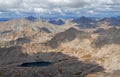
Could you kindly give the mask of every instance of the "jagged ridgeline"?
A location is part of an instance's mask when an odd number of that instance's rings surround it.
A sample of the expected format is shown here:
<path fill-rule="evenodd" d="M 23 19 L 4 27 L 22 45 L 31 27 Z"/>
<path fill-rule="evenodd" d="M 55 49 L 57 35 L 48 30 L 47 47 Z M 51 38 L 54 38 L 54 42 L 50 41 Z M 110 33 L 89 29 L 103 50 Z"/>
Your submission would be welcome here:
<path fill-rule="evenodd" d="M 116 29 L 118 28 L 112 27 L 114 28 L 111 28 L 107 30 L 101 30 L 103 31 L 99 32 L 99 35 L 97 39 L 95 41 L 94 39 L 93 45 L 96 47 L 101 47 L 105 45 L 112 44 L 120 44 L 120 28 Z"/>
<path fill-rule="evenodd" d="M 56 48 L 62 43 L 71 41 L 75 39 L 75 38 L 79 38 L 81 40 L 86 38 L 90 38 L 90 34 L 83 31 L 80 31 L 72 27 L 72 28 L 69 29 L 63 32 L 58 33 L 49 41 L 45 43 L 45 45 L 50 46 L 52 48 Z"/>

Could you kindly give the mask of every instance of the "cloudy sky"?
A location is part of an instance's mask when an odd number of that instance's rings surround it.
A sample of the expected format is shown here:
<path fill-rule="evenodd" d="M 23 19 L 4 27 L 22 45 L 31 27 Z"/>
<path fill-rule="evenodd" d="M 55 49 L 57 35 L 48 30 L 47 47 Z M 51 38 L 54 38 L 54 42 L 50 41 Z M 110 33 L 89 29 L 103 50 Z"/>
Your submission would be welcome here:
<path fill-rule="evenodd" d="M 120 16 L 120 0 L 0 0 L 0 18 L 7 17 L 21 17 L 33 15 L 34 16 L 102 16 L 100 17 L 107 16 Z"/>

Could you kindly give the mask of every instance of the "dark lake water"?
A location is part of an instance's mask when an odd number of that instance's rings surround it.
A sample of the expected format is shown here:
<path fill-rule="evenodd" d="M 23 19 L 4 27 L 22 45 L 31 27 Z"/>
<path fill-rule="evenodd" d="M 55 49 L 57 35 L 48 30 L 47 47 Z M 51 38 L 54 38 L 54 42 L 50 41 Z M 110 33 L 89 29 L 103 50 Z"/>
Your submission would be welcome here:
<path fill-rule="evenodd" d="M 28 63 L 24 63 L 19 66 L 26 67 L 39 67 L 48 66 L 52 64 L 51 62 L 26 62 Z"/>

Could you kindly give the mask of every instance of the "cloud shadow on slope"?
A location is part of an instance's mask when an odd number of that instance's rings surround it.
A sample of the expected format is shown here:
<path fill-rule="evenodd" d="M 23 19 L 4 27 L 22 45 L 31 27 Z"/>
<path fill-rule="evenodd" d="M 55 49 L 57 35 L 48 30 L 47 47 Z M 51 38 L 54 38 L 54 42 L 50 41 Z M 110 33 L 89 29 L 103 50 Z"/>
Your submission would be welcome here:
<path fill-rule="evenodd" d="M 9 47 L 11 48 L 0 49 L 0 53 L 2 52 L 1 56 L 2 55 L 4 54 L 2 53 L 7 53 L 2 57 L 1 58 L 2 58 L 7 61 L 8 61 L 8 59 L 4 58 L 3 57 L 9 57 L 7 56 L 11 57 L 9 56 L 13 57 L 9 60 L 13 60 L 11 61 L 10 65 L 9 62 L 7 65 L 3 63 L 4 64 L 0 65 L 0 77 L 75 77 L 80 76 L 78 77 L 83 77 L 88 74 L 100 72 L 103 72 L 104 70 L 104 68 L 96 63 L 94 62 L 90 63 L 90 62 L 79 61 L 77 57 L 70 56 L 66 54 L 59 52 L 41 52 L 31 55 L 23 54 L 21 50 L 20 51 L 21 47 Z M 25 67 L 19 66 L 24 63 L 37 62 L 44 62 L 42 61 L 47 62 L 51 62 L 51 64 L 47 66 L 35 66 Z M 16 63 L 11 64 L 13 63 L 12 62 L 14 62 L 14 58 L 16 62 Z M 21 60 L 21 59 L 25 59 L 26 60 Z M 23 57 L 25 58 L 22 58 Z"/>

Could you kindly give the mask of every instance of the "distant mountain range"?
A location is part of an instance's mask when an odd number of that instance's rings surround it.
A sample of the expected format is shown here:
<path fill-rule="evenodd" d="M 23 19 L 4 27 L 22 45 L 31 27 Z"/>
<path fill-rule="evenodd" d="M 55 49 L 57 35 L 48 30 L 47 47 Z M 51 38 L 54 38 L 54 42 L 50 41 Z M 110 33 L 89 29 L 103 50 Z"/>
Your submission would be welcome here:
<path fill-rule="evenodd" d="M 9 20 L 11 19 L 5 18 L 0 18 L 0 22 L 4 22 Z"/>
<path fill-rule="evenodd" d="M 102 24 L 104 24 L 110 26 L 120 26 L 120 17 L 119 16 L 117 17 L 108 17 L 100 19 L 101 18 L 94 18 L 86 17 L 82 16 L 82 17 L 75 19 L 72 20 L 72 22 L 78 24 L 76 26 L 80 27 L 81 28 L 94 28 L 100 26 Z"/>
<path fill-rule="evenodd" d="M 4 20 L 7 22 L 0 22 L 0 77 L 53 77 L 120 77 L 120 23 L 120 18 L 118 17 L 113 17 L 99 18 L 85 17 L 83 16 L 79 18 L 65 19 L 60 18 L 44 19 L 37 19 L 36 17 L 31 16 L 17 19 L 9 20 Z M 39 63 L 40 62 L 49 62 L 52 64 L 49 66 L 47 65 L 43 67 L 41 63 L 41 67 Z M 29 64 L 30 67 L 26 67 L 22 66 L 25 64 Z M 32 64 L 30 63 L 38 63 L 36 64 Z M 62 25 L 63 26 L 58 26 L 58 25 Z M 91 75 L 93 76 L 88 76 Z M 117 75 L 118 72 L 118 76 Z"/>
<path fill-rule="evenodd" d="M 72 22 L 78 24 L 76 26 L 83 28 L 94 28 L 98 25 L 96 25 L 96 20 L 91 18 L 82 16 L 82 17 L 75 19 L 72 20 Z"/>
<path fill-rule="evenodd" d="M 105 24 L 109 26 L 120 26 L 120 16 L 114 17 L 109 17 L 101 18 L 89 17 L 81 16 L 83 17 L 75 18 L 71 18 L 71 23 L 75 23 L 77 27 L 84 28 L 94 28 L 100 26 L 101 24 Z M 65 20 L 66 20 L 68 19 L 63 20 L 65 19 L 55 18 L 41 18 L 43 17 L 39 18 L 44 21 L 46 21 L 51 24 L 56 25 L 61 25 L 65 24 Z M 39 19 L 35 17 L 31 16 L 26 17 L 23 19 L 26 19 L 32 22 L 38 21 Z M 5 18 L 0 18 L 0 22 L 5 22 L 13 19 Z"/>
<path fill-rule="evenodd" d="M 47 21 L 52 24 L 58 25 L 62 25 L 66 23 L 62 20 L 60 19 L 54 19 Z"/>
<path fill-rule="evenodd" d="M 36 21 L 38 19 L 32 16 L 27 16 L 29 17 L 24 18 L 30 21 Z"/>
<path fill-rule="evenodd" d="M 98 21 L 98 22 L 103 23 L 105 23 L 109 26 L 120 26 L 120 18 L 118 17 L 112 17 L 108 18 L 104 18 Z"/>

